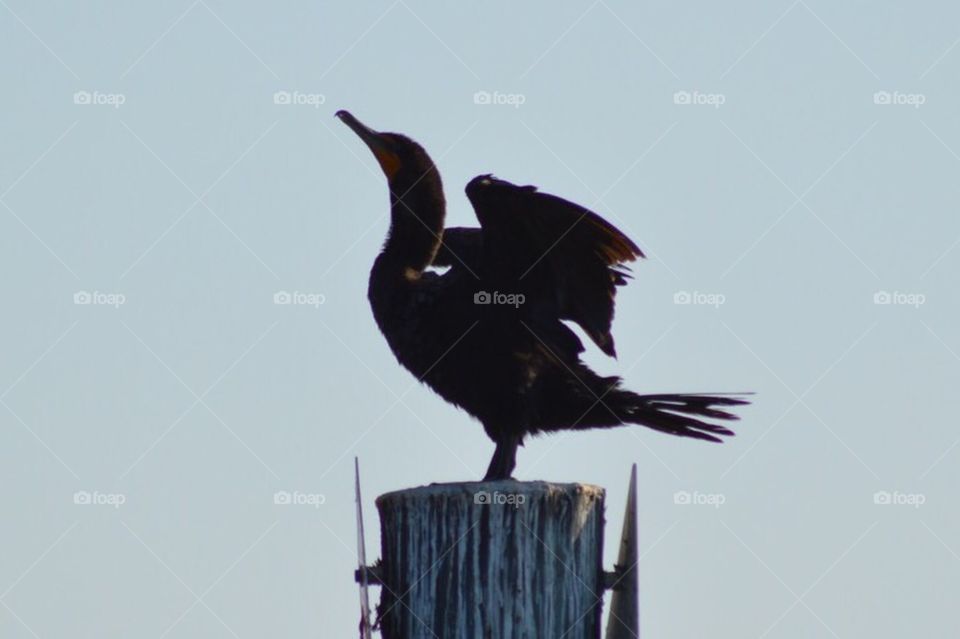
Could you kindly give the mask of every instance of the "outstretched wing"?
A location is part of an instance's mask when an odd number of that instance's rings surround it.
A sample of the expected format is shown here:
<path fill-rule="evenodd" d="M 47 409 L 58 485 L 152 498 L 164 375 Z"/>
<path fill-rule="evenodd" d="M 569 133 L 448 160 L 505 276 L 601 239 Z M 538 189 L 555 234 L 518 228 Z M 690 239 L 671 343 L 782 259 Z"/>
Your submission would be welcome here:
<path fill-rule="evenodd" d="M 485 175 L 476 177 L 468 184 L 466 191 L 482 227 L 482 276 L 494 285 L 521 292 L 531 301 L 556 313 L 557 318 L 575 321 L 606 354 L 615 356 L 614 342 L 610 333 L 616 287 L 625 284 L 629 274 L 623 264 L 644 256 L 640 248 L 618 229 L 588 209 L 558 197 L 537 191 L 533 186 L 520 186 Z"/>

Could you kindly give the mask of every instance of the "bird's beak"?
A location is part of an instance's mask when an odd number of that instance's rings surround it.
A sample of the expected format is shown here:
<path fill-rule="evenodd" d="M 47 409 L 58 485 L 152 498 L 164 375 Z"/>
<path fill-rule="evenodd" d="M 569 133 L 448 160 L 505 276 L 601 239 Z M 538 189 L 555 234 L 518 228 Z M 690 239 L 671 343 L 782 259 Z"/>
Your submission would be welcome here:
<path fill-rule="evenodd" d="M 393 148 L 392 144 L 384 138 L 382 134 L 369 128 L 358 120 L 349 112 L 345 110 L 338 110 L 335 115 L 347 125 L 370 149 L 378 161 L 382 169 L 388 178 L 392 178 L 400 168 L 400 160 Z"/>

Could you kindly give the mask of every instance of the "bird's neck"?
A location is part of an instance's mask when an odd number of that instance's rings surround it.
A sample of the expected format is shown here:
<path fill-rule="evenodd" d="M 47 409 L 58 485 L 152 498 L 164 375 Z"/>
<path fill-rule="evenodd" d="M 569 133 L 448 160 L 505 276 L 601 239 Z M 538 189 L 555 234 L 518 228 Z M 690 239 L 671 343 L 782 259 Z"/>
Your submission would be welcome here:
<path fill-rule="evenodd" d="M 445 202 L 439 176 L 435 168 L 410 185 L 391 185 L 391 224 L 388 236 L 383 248 L 382 257 L 385 261 L 408 277 L 418 277 L 432 261 L 441 243 L 445 214 Z"/>

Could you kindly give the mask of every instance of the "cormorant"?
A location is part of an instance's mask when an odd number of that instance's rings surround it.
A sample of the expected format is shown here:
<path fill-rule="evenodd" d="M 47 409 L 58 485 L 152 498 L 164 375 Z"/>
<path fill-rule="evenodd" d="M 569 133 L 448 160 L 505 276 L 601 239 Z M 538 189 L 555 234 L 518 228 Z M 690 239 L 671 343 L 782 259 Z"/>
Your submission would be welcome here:
<path fill-rule="evenodd" d="M 583 207 L 530 186 L 519 186 L 486 174 L 473 178 L 465 189 L 474 208 L 481 228 L 444 228 L 445 200 L 440 176 L 431 158 L 420 145 L 402 134 L 373 131 L 343 109 L 335 114 L 369 146 L 388 180 L 391 211 L 390 231 L 370 273 L 368 296 L 376 322 L 400 364 L 445 399 L 476 417 L 497 446 L 484 480 L 508 479 L 514 469 L 517 449 L 527 435 L 560 430 L 602 428 L 636 424 L 674 435 L 718 442 L 733 431 L 701 419 L 734 420 L 738 417 L 723 408 L 749 403 L 736 394 L 670 394 L 640 395 L 622 388 L 620 377 L 600 377 L 579 360 L 585 346 L 563 320 L 575 321 L 606 355 L 616 356 L 611 329 L 616 288 L 625 284 L 629 275 L 623 264 L 644 256 L 639 247 L 610 223 Z M 442 274 L 427 267 L 449 267 Z"/>

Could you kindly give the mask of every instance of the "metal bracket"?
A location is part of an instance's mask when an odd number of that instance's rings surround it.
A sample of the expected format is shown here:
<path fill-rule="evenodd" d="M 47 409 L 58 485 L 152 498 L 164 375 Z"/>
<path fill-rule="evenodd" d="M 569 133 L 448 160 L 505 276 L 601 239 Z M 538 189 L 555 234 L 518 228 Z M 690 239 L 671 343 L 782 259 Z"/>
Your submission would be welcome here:
<path fill-rule="evenodd" d="M 368 585 L 383 585 L 381 566 L 377 565 L 371 566 L 363 566 L 354 571 L 354 577 L 356 583 L 365 583 Z"/>

